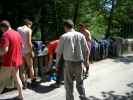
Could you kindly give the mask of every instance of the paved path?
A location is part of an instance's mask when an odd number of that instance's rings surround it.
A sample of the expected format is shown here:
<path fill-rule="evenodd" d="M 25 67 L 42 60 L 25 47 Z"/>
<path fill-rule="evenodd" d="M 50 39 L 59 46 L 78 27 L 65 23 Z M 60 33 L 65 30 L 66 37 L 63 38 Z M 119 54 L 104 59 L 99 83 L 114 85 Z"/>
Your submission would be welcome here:
<path fill-rule="evenodd" d="M 91 65 L 91 67 L 89 76 L 90 76 L 85 82 L 86 92 L 89 99 L 90 97 L 90 100 L 133 100 L 133 54 L 129 54 L 117 59 L 108 59 L 97 62 Z M 24 91 L 25 100 L 65 100 L 65 95 L 64 86 L 60 86 L 62 87 L 56 89 L 49 85 L 53 83 L 54 82 L 49 82 L 51 83 L 42 83 L 35 88 L 31 89 L 28 89 Z M 6 93 L 2 95 L 0 95 L 0 100 L 14 100 L 12 99 L 8 99 L 6 98 L 11 98 L 15 96 L 16 95 L 16 91 L 14 91 L 12 92 Z M 75 94 L 74 92 L 75 100 L 79 100 L 77 92 L 75 88 Z"/>

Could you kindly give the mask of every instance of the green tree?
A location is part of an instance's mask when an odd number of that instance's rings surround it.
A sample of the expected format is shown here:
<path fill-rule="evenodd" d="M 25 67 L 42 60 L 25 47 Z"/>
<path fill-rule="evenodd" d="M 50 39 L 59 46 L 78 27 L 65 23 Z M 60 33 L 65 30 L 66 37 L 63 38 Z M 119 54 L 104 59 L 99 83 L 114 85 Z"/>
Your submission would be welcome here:
<path fill-rule="evenodd" d="M 127 25 L 128 26 L 132 27 L 131 26 L 133 22 L 133 0 L 82 0 L 34 0 L 1 0 L 0 3 L 0 20 L 2 19 L 6 19 L 10 21 L 13 27 L 14 28 L 15 28 L 21 25 L 21 23 L 24 18 L 28 18 L 32 20 L 34 24 L 33 25 L 33 36 L 38 37 L 42 36 L 41 40 L 45 41 L 49 39 L 52 39 L 63 33 L 63 20 L 66 19 L 73 19 L 74 22 L 78 30 L 78 24 L 81 23 L 85 23 L 88 27 L 92 34 L 96 37 L 101 37 L 104 33 L 113 35 L 114 34 L 123 36 L 124 33 L 130 33 L 130 35 L 132 31 L 131 29 L 133 28 L 130 28 L 131 32 L 126 32 L 128 29 Z"/>

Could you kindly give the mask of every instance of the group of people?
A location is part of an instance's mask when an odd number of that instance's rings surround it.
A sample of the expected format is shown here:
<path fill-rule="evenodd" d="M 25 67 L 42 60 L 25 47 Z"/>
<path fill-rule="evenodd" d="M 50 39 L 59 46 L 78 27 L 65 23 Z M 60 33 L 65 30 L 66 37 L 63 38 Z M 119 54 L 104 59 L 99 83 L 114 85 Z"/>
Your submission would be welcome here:
<path fill-rule="evenodd" d="M 76 81 L 76 86 L 79 93 L 80 97 L 81 100 L 88 100 L 86 96 L 84 86 L 83 87 L 84 74 L 88 75 L 89 67 L 89 58 L 91 42 L 91 34 L 83 24 L 80 24 L 80 32 L 75 31 L 74 28 L 74 24 L 71 20 L 67 20 L 65 21 L 64 22 L 64 29 L 65 33 L 57 40 L 53 41 L 48 44 L 48 51 L 49 59 L 47 67 L 47 71 L 49 70 L 52 64 L 54 56 L 55 53 L 56 55 L 56 67 L 58 75 L 60 76 L 60 68 L 61 70 L 60 60 L 62 60 L 63 58 L 64 68 L 63 66 L 64 72 L 64 83 L 66 91 L 66 100 L 74 100 L 73 91 L 73 82 Z M 1 61 L 0 70 L 0 81 L 2 81 L 5 77 L 10 76 L 14 78 L 17 84 L 17 88 L 19 94 L 17 98 L 19 100 L 24 100 L 23 92 L 22 91 L 26 86 L 27 81 L 26 83 L 27 78 L 26 74 L 27 70 L 31 79 L 31 83 L 33 83 L 37 80 L 34 74 L 33 63 L 33 59 L 34 55 L 32 47 L 32 28 L 31 30 L 32 25 L 32 21 L 25 19 L 24 22 L 23 26 L 17 28 L 17 30 L 12 29 L 10 24 L 9 22 L 4 20 L 5 21 L 0 22 L 0 30 L 2 33 L 2 35 L 0 39 L 0 63 Z"/>

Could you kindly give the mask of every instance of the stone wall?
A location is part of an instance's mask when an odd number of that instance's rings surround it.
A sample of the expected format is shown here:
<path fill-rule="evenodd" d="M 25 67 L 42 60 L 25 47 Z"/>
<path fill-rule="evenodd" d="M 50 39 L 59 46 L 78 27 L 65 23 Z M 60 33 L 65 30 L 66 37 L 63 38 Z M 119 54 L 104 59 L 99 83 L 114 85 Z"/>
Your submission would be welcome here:
<path fill-rule="evenodd" d="M 126 39 L 127 48 L 127 52 L 130 53 L 132 53 L 133 51 L 133 39 Z"/>

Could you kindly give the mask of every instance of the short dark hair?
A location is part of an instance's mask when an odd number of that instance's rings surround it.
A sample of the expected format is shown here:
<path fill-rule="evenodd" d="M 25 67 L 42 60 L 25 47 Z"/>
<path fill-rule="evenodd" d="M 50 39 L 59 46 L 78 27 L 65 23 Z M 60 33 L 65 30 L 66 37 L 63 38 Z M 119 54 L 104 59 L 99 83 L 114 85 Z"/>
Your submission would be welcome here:
<path fill-rule="evenodd" d="M 85 24 L 81 23 L 80 22 L 79 26 L 84 27 L 86 27 Z"/>
<path fill-rule="evenodd" d="M 33 24 L 31 20 L 27 19 L 24 19 L 24 25 L 32 25 Z"/>
<path fill-rule="evenodd" d="M 68 19 L 69 20 L 64 20 L 64 26 L 65 26 L 70 29 L 73 28 L 74 28 L 74 24 L 72 20 Z"/>
<path fill-rule="evenodd" d="M 11 27 L 10 23 L 8 22 L 10 21 L 4 20 L 0 22 L 0 27 L 7 28 Z"/>

